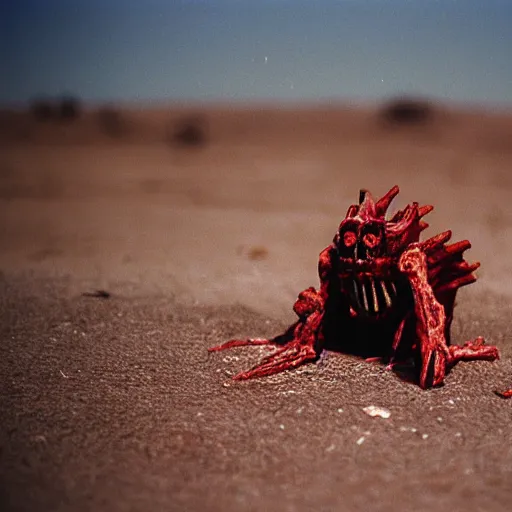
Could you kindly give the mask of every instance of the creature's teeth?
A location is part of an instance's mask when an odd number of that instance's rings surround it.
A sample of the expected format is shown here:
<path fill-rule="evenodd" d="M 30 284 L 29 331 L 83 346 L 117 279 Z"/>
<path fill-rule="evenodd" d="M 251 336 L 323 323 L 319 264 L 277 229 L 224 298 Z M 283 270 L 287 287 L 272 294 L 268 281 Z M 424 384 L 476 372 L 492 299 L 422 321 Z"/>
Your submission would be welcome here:
<path fill-rule="evenodd" d="M 392 293 L 395 298 L 397 293 L 396 291 L 396 287 L 395 284 L 391 281 L 387 283 L 391 286 L 392 290 Z"/>
<path fill-rule="evenodd" d="M 369 312 L 368 297 L 367 299 L 366 288 L 364 284 L 364 282 L 361 287 L 363 296 L 364 308 L 367 312 Z"/>
<path fill-rule="evenodd" d="M 370 278 L 371 287 L 373 300 L 374 311 L 378 313 L 379 311 L 379 304 L 376 290 L 374 278 Z"/>
<path fill-rule="evenodd" d="M 382 282 L 379 282 L 381 289 L 383 293 L 384 298 L 386 302 L 387 307 L 391 307 L 392 303 L 391 297 L 390 296 L 386 288 L 386 284 Z"/>
<path fill-rule="evenodd" d="M 355 281 L 354 279 L 353 283 L 355 298 L 358 308 L 359 309 L 361 309 L 361 304 L 360 300 L 358 287 L 356 279 Z"/>

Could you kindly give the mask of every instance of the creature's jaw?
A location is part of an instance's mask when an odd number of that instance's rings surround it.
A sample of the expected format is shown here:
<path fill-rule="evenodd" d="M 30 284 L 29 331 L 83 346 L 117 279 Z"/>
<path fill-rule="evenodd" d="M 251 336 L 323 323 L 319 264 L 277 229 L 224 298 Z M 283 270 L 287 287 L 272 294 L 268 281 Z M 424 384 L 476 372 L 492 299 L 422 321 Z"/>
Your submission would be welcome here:
<path fill-rule="evenodd" d="M 394 308 L 397 302 L 397 287 L 395 283 L 392 279 L 382 279 L 378 277 L 368 276 L 364 274 L 356 274 L 344 280 L 343 285 L 344 290 L 349 301 L 351 316 L 358 316 L 366 318 L 380 319 L 389 314 Z"/>
<path fill-rule="evenodd" d="M 340 275 L 343 290 L 348 299 L 351 317 L 359 317 L 370 320 L 379 320 L 387 316 L 394 310 L 397 303 L 397 279 L 399 275 L 395 262 L 389 258 L 367 260 L 340 259 Z"/>

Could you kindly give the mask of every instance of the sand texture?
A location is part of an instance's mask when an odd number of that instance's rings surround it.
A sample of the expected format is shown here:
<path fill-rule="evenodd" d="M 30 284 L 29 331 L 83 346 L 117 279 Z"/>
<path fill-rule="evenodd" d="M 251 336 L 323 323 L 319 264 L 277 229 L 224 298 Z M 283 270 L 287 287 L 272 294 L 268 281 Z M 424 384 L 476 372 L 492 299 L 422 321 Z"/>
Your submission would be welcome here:
<path fill-rule="evenodd" d="M 493 390 L 512 386 L 512 344 L 509 323 L 512 292 L 512 115 L 433 106 L 425 120 L 391 123 L 377 106 L 351 108 L 328 106 L 288 108 L 204 106 L 117 110 L 115 119 L 91 110 L 71 121 L 36 121 L 26 114 L 2 112 L 0 125 L 0 506 L 5 511 L 170 511 L 337 511 L 344 510 L 415 511 L 509 511 L 512 505 L 512 400 L 499 399 Z M 381 195 L 396 183 L 402 188 L 395 208 L 412 201 L 434 205 L 428 235 L 451 228 L 454 240 L 471 239 L 468 261 L 480 260 L 479 281 L 459 293 L 452 338 L 459 343 L 481 335 L 501 349 L 501 361 L 457 364 L 442 388 L 424 391 L 377 364 L 327 351 L 318 362 L 273 377 L 240 383 L 229 381 L 232 374 L 253 365 L 268 352 L 261 346 L 208 355 L 206 349 L 230 338 L 279 334 L 294 318 L 291 307 L 300 289 L 317 284 L 317 258 L 362 187 Z M 387 408 L 390 418 L 371 417 L 362 409 L 371 405 Z M 106 290 L 110 297 L 94 297 L 94 290 Z"/>

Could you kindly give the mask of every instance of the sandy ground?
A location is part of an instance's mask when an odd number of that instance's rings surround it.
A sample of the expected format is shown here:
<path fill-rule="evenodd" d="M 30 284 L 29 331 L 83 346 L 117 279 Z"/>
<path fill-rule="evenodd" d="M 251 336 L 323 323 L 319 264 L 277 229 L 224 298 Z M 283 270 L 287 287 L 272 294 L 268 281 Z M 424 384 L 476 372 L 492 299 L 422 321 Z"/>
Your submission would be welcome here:
<path fill-rule="evenodd" d="M 425 124 L 411 127 L 383 127 L 373 109 L 202 109 L 209 128 L 206 145 L 196 148 L 175 147 L 164 138 L 167 117 L 160 111 L 131 113 L 130 134 L 112 140 L 95 134 L 89 118 L 67 127 L 35 126 L 25 119 L 12 125 L 20 132 L 2 132 L 0 160 L 0 276 L 1 352 L 0 498 L 6 510 L 433 510 L 509 510 L 512 499 L 512 402 L 495 397 L 492 390 L 512 385 L 512 345 L 508 323 L 512 292 L 512 177 L 512 117 L 505 115 L 443 110 Z M 273 335 L 293 321 L 292 304 L 299 290 L 316 283 L 317 254 L 329 243 L 342 217 L 363 186 L 381 195 L 397 182 L 402 188 L 397 207 L 414 200 L 435 205 L 428 234 L 452 228 L 455 240 L 469 237 L 473 244 L 470 259 L 482 261 L 478 283 L 461 291 L 452 336 L 458 343 L 481 334 L 503 352 L 501 361 L 459 364 L 441 389 L 423 391 L 380 366 L 333 353 L 294 372 L 244 383 L 231 383 L 228 376 L 255 363 L 266 351 L 255 347 L 208 355 L 206 348 L 233 337 Z M 390 419 L 371 418 L 361 410 L 372 403 L 390 409 Z M 109 299 L 82 296 L 83 291 L 108 289 Z M 172 111 L 173 120 L 185 114 Z"/>

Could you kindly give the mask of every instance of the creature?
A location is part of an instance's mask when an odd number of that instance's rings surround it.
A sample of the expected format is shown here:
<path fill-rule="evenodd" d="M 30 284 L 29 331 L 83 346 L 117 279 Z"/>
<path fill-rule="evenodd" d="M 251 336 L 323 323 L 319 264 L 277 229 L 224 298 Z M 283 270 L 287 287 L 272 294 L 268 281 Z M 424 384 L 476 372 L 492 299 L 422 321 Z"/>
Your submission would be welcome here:
<path fill-rule="evenodd" d="M 357 355 L 371 360 L 378 359 L 388 363 L 388 368 L 402 361 L 413 361 L 418 384 L 424 389 L 443 384 L 445 375 L 458 361 L 481 360 L 493 361 L 500 357 L 497 347 L 485 345 L 482 336 L 461 346 L 450 344 L 450 330 L 458 288 L 476 281 L 474 273 L 480 263 L 468 264 L 462 255 L 471 245 L 466 239 L 446 246 L 452 232 L 446 231 L 421 243 L 419 234 L 429 226 L 421 219 L 434 208 L 429 205 L 420 207 L 415 201 L 386 220 L 386 211 L 400 189 L 396 186 L 376 202 L 367 190 L 360 191 L 359 204 L 350 206 L 335 235 L 332 243 L 320 253 L 318 266 L 320 281 L 320 290 L 311 287 L 301 292 L 293 307 L 299 319 L 282 334 L 272 339 L 257 338 L 232 340 L 208 350 L 215 351 L 246 345 L 277 345 L 277 350 L 251 369 L 237 374 L 232 378 L 240 380 L 271 375 L 316 360 L 324 348 Z"/>

